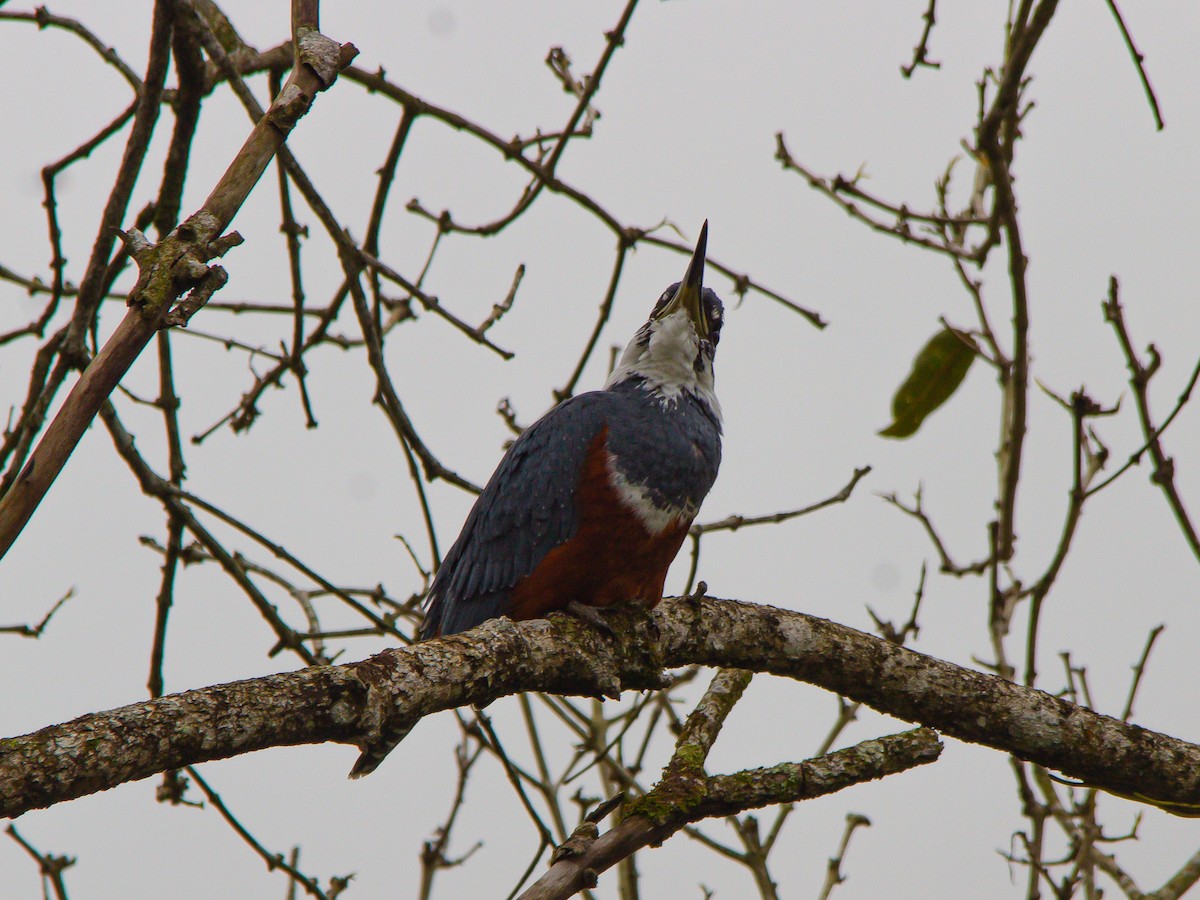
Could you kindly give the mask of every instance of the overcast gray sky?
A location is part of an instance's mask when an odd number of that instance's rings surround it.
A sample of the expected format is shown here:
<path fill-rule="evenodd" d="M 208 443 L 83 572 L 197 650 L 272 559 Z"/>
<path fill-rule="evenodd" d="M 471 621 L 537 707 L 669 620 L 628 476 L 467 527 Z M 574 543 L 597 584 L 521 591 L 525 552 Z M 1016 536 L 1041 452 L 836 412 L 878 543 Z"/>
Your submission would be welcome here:
<path fill-rule="evenodd" d="M 865 170 L 868 190 L 917 207 L 932 205 L 934 182 L 971 134 L 979 72 L 1000 59 L 1005 2 L 940 4 L 931 50 L 943 67 L 902 80 L 926 3 L 642 2 L 599 94 L 595 137 L 571 144 L 559 173 L 630 225 L 676 221 L 689 241 L 708 218 L 709 255 L 826 317 L 824 332 L 758 293 L 735 305 L 729 280 L 707 278 L 730 305 L 716 368 L 727 431 L 723 469 L 700 519 L 798 508 L 836 492 L 862 464 L 875 468 L 849 504 L 781 526 L 707 538 L 701 571 L 713 594 L 794 608 L 870 630 L 866 605 L 897 621 L 906 617 L 922 560 L 937 562 L 921 529 L 875 496 L 924 486 L 924 499 L 958 560 L 984 557 L 993 496 L 999 394 L 989 369 L 976 364 L 959 393 L 908 442 L 881 440 L 893 391 L 941 317 L 971 327 L 972 307 L 947 261 L 867 231 L 773 161 L 775 131 L 806 166 L 829 175 Z M 1165 416 L 1200 352 L 1196 231 L 1200 6 L 1179 2 L 1123 10 L 1146 60 L 1168 127 L 1158 134 L 1118 30 L 1104 3 L 1063 3 L 1030 67 L 1035 79 L 1015 172 L 1030 270 L 1033 374 L 1062 396 L 1080 386 L 1123 411 L 1097 428 L 1119 462 L 1141 443 L 1121 354 L 1099 306 L 1115 273 L 1138 347 L 1154 340 L 1164 359 L 1151 402 Z M 0 625 L 35 620 L 70 587 L 77 593 L 39 642 L 0 635 L 0 734 L 13 734 L 143 698 L 159 561 L 137 538 L 164 532 L 158 505 L 140 496 L 102 428 L 92 428 L 0 571 Z M 452 240 L 438 253 L 427 287 L 467 321 L 480 321 L 507 290 L 518 263 L 528 267 L 515 307 L 491 336 L 518 355 L 506 363 L 433 320 L 396 332 L 387 362 L 424 437 L 451 467 L 482 483 L 508 435 L 493 407 L 507 395 L 526 424 L 545 411 L 576 360 L 609 279 L 612 235 L 572 204 L 547 195 L 515 227 L 488 241 Z M 264 395 L 261 419 L 247 436 L 223 430 L 189 453 L 191 489 L 247 519 L 334 580 L 410 593 L 420 582 L 393 535 L 421 536 L 420 516 L 396 442 L 370 404 L 374 387 L 352 357 L 328 349 L 309 360 L 318 430 L 306 431 L 294 385 Z M 1097 708 L 1118 713 L 1148 629 L 1167 621 L 1137 705 L 1137 722 L 1196 740 L 1200 572 L 1143 466 L 1094 500 L 1043 617 L 1041 670 L 1048 690 L 1061 685 L 1060 649 L 1087 668 Z M 1022 823 L 1005 756 L 950 740 L 938 764 L 806 804 L 794 814 L 772 871 L 786 896 L 814 896 L 849 810 L 868 814 L 874 826 L 857 834 L 836 897 L 1018 896 L 1025 878 L 999 858 Z M 408 896 L 417 887 L 417 854 L 451 798 L 453 721 L 448 715 L 425 721 L 374 776 L 348 783 L 352 747 L 273 749 L 202 769 L 268 847 L 303 846 L 303 868 L 322 876 L 358 872 L 348 897 Z M 322 31 L 361 50 L 358 63 L 505 136 L 561 126 L 573 104 L 542 63 L 549 46 L 564 46 L 582 73 L 591 69 L 620 3 L 326 3 Z M 213 813 L 156 805 L 153 779 L 22 817 L 17 826 L 39 849 L 79 856 L 67 879 L 74 896 L 281 896 L 285 888 Z M 0 99 L 0 263 L 49 280 L 39 169 L 81 142 L 128 102 L 128 87 L 71 35 L 3 21 L 0 42 L 11 84 Z M 402 209 L 409 196 L 464 221 L 490 220 L 510 208 L 523 182 L 498 155 L 431 120 L 419 120 L 403 160 L 380 254 L 404 273 L 419 271 L 431 227 Z M 181 690 L 285 669 L 257 615 L 217 572 L 190 568 L 180 581 L 168 649 L 167 690 Z M 340 217 L 361 237 L 398 110 L 344 81 L 321 97 L 290 143 Z M 835 699 L 812 687 L 758 677 L 728 723 L 709 763 L 714 772 L 808 756 L 829 730 Z M 1019 517 L 1018 575 L 1033 580 L 1052 555 L 1070 487 L 1070 419 L 1034 388 Z M 438 876 L 445 896 L 491 896 L 523 870 L 536 839 L 495 770 L 474 781 L 454 851 L 485 841 L 468 865 Z M 288 301 L 272 171 L 234 223 L 248 241 L 224 260 L 231 277 L 221 300 Z M 961 663 L 988 657 L 985 584 L 930 576 L 916 649 Z M 185 435 L 200 433 L 234 406 L 253 375 L 217 344 L 175 339 Z M 753 887 L 745 872 L 679 837 L 644 857 L 645 896 L 748 897 Z M 1159 884 L 1200 845 L 1196 824 L 1105 796 L 1100 802 L 1114 831 L 1143 813 L 1139 843 L 1119 845 L 1123 861 L 1146 888 Z M 80 277 L 124 135 L 71 173 L 60 196 L 70 277 Z M 225 93 L 206 104 L 184 211 L 199 205 L 247 132 L 246 116 Z M 603 345 L 624 343 L 686 260 L 645 246 L 631 259 Z M 141 73 L 151 3 L 62 0 L 51 11 L 80 17 Z M 1167 434 L 1181 492 L 1200 510 L 1200 414 L 1190 407 Z M 265 48 L 287 37 L 287 3 L 227 5 L 247 41 Z M 17 845 L 0 840 L 0 896 L 35 896 L 36 871 Z M 327 246 L 309 242 L 308 296 L 324 303 L 342 277 Z M 0 398 L 19 405 L 33 343 L 0 356 Z M 455 534 L 471 498 L 441 484 L 431 489 L 444 542 Z M 0 283 L 0 329 L 24 323 L 38 305 L 12 285 Z M 145 434 L 144 452 L 161 461 L 154 413 L 123 404 L 122 414 Z M 1004 273 L 994 266 L 984 287 L 994 323 L 1008 323 Z M 152 196 L 168 131 L 163 127 L 131 208 Z M 848 741 L 900 729 L 899 723 L 864 713 Z M 149 354 L 125 382 L 144 396 L 157 390 Z M 204 311 L 192 327 L 217 333 L 242 324 Z M 520 734 L 508 703 L 489 710 L 502 734 Z M 598 353 L 580 386 L 599 387 L 608 354 Z M 667 587 L 677 592 L 687 572 L 681 559 Z M 274 347 L 291 325 L 257 336 Z M 965 158 L 955 169 L 960 186 L 972 175 Z"/>

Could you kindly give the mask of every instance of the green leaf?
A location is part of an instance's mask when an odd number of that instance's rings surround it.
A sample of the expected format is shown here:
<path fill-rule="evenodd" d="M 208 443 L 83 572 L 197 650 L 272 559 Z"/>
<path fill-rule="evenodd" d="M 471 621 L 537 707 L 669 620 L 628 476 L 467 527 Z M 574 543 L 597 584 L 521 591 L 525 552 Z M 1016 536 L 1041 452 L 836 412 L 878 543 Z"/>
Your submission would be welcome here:
<path fill-rule="evenodd" d="M 880 437 L 906 438 L 914 434 L 924 420 L 950 397 L 962 382 L 978 351 L 973 339 L 965 332 L 946 327 L 934 336 L 915 357 L 912 370 L 893 398 L 892 405 L 893 423 L 879 432 Z"/>

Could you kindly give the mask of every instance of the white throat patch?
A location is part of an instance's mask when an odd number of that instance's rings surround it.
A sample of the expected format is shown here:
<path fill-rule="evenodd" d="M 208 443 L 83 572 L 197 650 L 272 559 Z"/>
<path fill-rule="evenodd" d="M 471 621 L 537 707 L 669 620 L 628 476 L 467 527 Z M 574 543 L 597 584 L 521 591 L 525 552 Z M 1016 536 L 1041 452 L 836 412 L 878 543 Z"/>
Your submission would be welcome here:
<path fill-rule="evenodd" d="M 713 377 L 710 361 L 706 360 L 699 366 L 699 373 L 695 363 L 700 350 L 698 337 L 686 311 L 681 309 L 651 323 L 649 341 L 643 346 L 636 337 L 631 341 L 604 387 L 609 388 L 632 377 L 640 377 L 651 392 L 657 395 L 664 404 L 677 401 L 682 394 L 690 393 L 705 401 L 720 420 L 722 411 L 715 395 Z"/>

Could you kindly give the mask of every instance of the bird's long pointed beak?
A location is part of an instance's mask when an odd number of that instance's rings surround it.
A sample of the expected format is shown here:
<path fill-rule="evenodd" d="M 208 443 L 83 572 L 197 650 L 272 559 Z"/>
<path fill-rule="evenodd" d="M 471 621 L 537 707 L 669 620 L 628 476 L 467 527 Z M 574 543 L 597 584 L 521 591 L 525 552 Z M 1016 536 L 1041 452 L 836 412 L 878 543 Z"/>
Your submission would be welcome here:
<path fill-rule="evenodd" d="M 675 295 L 660 313 L 660 317 L 671 313 L 680 308 L 685 309 L 699 336 L 706 339 L 709 332 L 708 323 L 701 300 L 705 262 L 708 223 L 706 219 L 700 232 L 697 244 Z"/>

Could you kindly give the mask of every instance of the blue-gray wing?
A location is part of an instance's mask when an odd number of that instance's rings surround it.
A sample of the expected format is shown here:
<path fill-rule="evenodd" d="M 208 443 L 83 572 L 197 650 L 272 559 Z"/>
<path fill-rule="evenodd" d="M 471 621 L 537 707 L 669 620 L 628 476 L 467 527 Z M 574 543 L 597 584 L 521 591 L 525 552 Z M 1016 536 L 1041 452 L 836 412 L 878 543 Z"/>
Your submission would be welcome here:
<path fill-rule="evenodd" d="M 579 526 L 574 497 L 589 444 L 606 427 L 615 398 L 605 392 L 590 392 L 561 403 L 523 432 L 505 455 L 473 507 L 456 542 L 447 553 L 431 587 L 422 632 L 422 638 L 459 632 L 506 613 L 510 590 L 531 573 L 550 551 L 571 538 Z"/>

